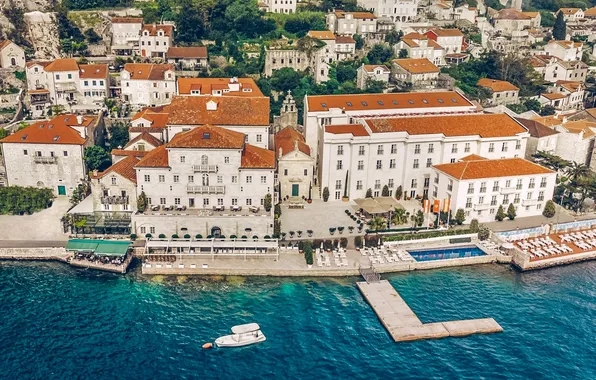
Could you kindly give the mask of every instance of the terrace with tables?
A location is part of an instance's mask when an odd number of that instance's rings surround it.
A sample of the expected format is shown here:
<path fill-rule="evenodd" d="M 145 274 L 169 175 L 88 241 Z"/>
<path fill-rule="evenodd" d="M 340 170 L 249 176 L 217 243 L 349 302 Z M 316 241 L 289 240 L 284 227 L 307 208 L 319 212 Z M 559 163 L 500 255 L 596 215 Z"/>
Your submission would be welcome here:
<path fill-rule="evenodd" d="M 415 262 L 415 260 L 408 252 L 404 250 L 391 247 L 381 246 L 383 247 L 364 247 L 360 249 L 360 253 L 363 257 L 367 257 L 372 264 L 391 264 L 403 262 Z"/>
<path fill-rule="evenodd" d="M 215 206 L 208 208 L 188 208 L 187 206 L 179 205 L 155 205 L 147 208 L 144 214 L 149 215 L 185 215 L 201 217 L 224 216 L 247 216 L 251 215 L 260 216 L 269 216 L 271 211 L 266 211 L 263 207 L 257 206 L 231 206 L 227 208 L 224 206 Z"/>
<path fill-rule="evenodd" d="M 592 251 L 596 251 L 596 229 L 589 229 L 580 231 L 552 234 L 547 236 L 520 240 L 515 243 L 519 248 L 523 252 L 530 256 L 530 261 L 534 261 L 588 252 Z"/>

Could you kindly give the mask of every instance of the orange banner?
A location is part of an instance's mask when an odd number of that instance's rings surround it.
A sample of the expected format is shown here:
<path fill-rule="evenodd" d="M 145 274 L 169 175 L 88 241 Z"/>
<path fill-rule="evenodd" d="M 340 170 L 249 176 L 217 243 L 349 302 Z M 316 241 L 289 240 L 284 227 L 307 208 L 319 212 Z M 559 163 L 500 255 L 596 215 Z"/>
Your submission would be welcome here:
<path fill-rule="evenodd" d="M 443 212 L 449 212 L 450 208 L 450 198 L 446 198 L 445 200 L 444 198 Z"/>
<path fill-rule="evenodd" d="M 426 199 L 423 204 L 423 212 L 425 213 L 429 213 L 430 211 L 430 207 L 431 203 L 430 200 Z"/>
<path fill-rule="evenodd" d="M 433 211 L 434 213 L 438 213 L 440 209 L 440 200 L 436 199 L 435 201 L 434 199 Z"/>

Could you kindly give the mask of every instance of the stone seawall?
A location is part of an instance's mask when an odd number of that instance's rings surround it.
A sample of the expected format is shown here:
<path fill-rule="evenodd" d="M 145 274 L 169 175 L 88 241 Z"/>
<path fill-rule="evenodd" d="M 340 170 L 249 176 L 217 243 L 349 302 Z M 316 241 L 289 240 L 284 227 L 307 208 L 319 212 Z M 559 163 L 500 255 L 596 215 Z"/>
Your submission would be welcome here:
<path fill-rule="evenodd" d="M 532 261 L 527 260 L 521 261 L 514 259 L 512 263 L 517 268 L 522 271 L 526 271 L 542 269 L 574 263 L 584 261 L 592 260 L 596 259 L 596 250 L 591 252 L 574 254 L 566 256 L 557 257 Z"/>
<path fill-rule="evenodd" d="M 59 261 L 66 262 L 71 255 L 72 254 L 66 252 L 65 248 L 0 248 L 0 260 L 18 260 L 41 261 Z"/>

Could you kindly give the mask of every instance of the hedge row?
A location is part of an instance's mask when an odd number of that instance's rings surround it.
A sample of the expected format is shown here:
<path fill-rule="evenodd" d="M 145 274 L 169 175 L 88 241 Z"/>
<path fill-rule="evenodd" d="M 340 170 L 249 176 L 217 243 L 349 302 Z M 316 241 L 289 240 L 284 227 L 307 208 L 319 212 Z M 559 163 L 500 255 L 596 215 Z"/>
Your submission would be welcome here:
<path fill-rule="evenodd" d="M 451 230 L 439 231 L 434 231 L 425 233 L 405 234 L 396 235 L 388 236 L 383 236 L 383 241 L 399 241 L 410 240 L 425 239 L 439 237 L 448 236 L 461 235 L 473 233 L 473 231 L 469 229 L 455 229 Z"/>

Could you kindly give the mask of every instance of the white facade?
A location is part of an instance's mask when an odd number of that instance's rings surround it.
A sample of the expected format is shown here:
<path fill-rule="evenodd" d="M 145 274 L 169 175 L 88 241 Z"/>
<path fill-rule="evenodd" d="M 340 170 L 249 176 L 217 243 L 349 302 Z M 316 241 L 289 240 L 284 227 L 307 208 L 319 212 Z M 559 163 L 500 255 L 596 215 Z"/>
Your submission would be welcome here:
<path fill-rule="evenodd" d="M 121 79 L 121 93 L 122 101 L 136 107 L 165 105 L 170 103 L 176 92 L 176 78 L 174 70 L 171 65 L 148 64 L 126 64 L 124 70 L 120 73 Z"/>
<path fill-rule="evenodd" d="M 336 34 L 353 36 L 354 34 L 358 34 L 362 36 L 377 32 L 377 21 L 376 16 L 368 12 L 346 12 L 337 10 L 339 11 L 332 11 L 327 14 L 326 19 L 329 30 Z"/>
<path fill-rule="evenodd" d="M 163 58 L 165 57 L 169 47 L 173 45 L 173 25 L 156 24 L 144 25 L 140 34 L 139 45 L 140 55 L 143 57 L 159 57 Z"/>
<path fill-rule="evenodd" d="M 357 4 L 361 7 L 368 10 L 373 13 L 378 17 L 387 17 L 396 22 L 411 22 L 415 20 L 417 15 L 417 11 L 419 0 L 358 0 Z"/>
<path fill-rule="evenodd" d="M 583 44 L 579 42 L 568 41 L 561 41 L 551 40 L 544 48 L 547 55 L 555 56 L 564 61 L 577 61 L 582 59 L 583 48 Z"/>
<path fill-rule="evenodd" d="M 385 65 L 366 65 L 362 64 L 357 71 L 357 87 L 363 90 L 367 88 L 367 83 L 370 81 L 380 81 L 385 83 L 389 83 L 390 71 Z"/>
<path fill-rule="evenodd" d="M 5 69 L 10 68 L 25 68 L 25 56 L 24 51 L 21 47 L 9 40 L 0 40 L 0 67 Z"/>
<path fill-rule="evenodd" d="M 362 128 L 366 129 L 366 134 L 359 128 L 347 128 L 338 132 L 336 128 L 326 128 L 323 138 L 322 152 L 318 169 L 319 182 L 321 189 L 328 186 L 332 199 L 340 199 L 345 189 L 346 172 L 348 175 L 348 196 L 352 199 L 365 197 L 367 189 L 371 189 L 374 197 L 380 195 L 383 186 L 387 185 L 393 197 L 399 185 L 406 195 L 412 197 L 428 195 L 431 179 L 432 165 L 453 162 L 472 154 L 490 158 L 504 158 L 523 157 L 528 136 L 527 130 L 520 125 L 516 129 L 517 133 L 503 134 L 497 137 L 484 138 L 480 136 L 480 132 L 457 136 L 446 136 L 440 132 L 420 134 L 411 134 L 406 131 L 394 132 L 376 132 L 365 122 Z M 486 123 L 493 122 L 493 116 L 510 125 L 515 122 L 506 115 L 474 115 L 479 129 Z M 464 116 L 445 116 L 440 118 L 444 120 L 452 118 L 455 126 L 458 120 Z M 429 122 L 444 123 L 436 117 Z M 409 119 L 404 119 L 400 121 L 407 124 Z"/>
<path fill-rule="evenodd" d="M 274 13 L 283 13 L 288 14 L 296 12 L 296 4 L 298 0 L 262 0 L 267 6 L 267 11 Z"/>
<path fill-rule="evenodd" d="M 112 45 L 111 47 L 113 52 L 121 51 L 125 51 L 130 54 L 132 54 L 134 49 L 138 49 L 140 33 L 143 25 L 143 21 L 142 18 L 128 18 L 114 17 L 112 20 Z"/>
<path fill-rule="evenodd" d="M 437 65 L 444 65 L 446 52 L 436 41 L 429 39 L 426 35 L 415 33 L 409 33 L 403 37 L 401 41 L 394 46 L 394 53 L 397 57 L 402 49 L 406 50 L 409 58 L 426 58 L 434 64 Z"/>
<path fill-rule="evenodd" d="M 452 176 L 438 169 L 433 168 L 432 176 L 433 180 L 432 189 L 430 197 L 431 201 L 437 199 L 442 202 L 446 199 L 450 199 L 450 207 L 452 218 L 456 213 L 458 209 L 463 209 L 466 216 L 466 224 L 470 223 L 472 219 L 477 219 L 481 223 L 487 223 L 495 221 L 495 216 L 500 205 L 505 213 L 511 203 L 516 207 L 516 218 L 520 218 L 541 215 L 547 201 L 552 199 L 556 182 L 556 173 L 552 172 L 541 173 L 539 168 L 537 174 L 525 175 L 516 175 L 514 170 L 511 175 L 491 176 L 490 170 L 485 178 L 461 179 Z"/>

